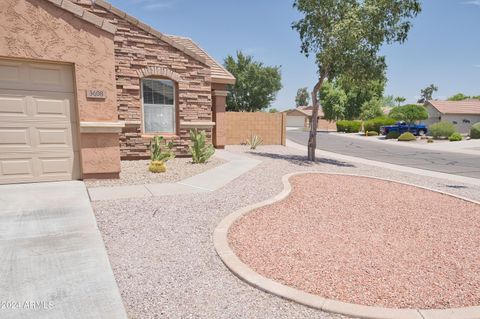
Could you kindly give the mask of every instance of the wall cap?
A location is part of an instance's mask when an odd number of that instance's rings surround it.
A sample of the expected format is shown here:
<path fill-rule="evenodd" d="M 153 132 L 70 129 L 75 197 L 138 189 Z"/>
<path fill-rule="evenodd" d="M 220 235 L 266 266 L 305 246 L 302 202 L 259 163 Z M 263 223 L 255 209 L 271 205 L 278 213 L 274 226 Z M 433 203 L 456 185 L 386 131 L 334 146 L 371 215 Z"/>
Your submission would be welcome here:
<path fill-rule="evenodd" d="M 125 122 L 121 121 L 115 122 L 91 122 L 84 121 L 80 122 L 80 132 L 83 133 L 119 133 L 121 132 L 123 127 L 125 127 Z"/>

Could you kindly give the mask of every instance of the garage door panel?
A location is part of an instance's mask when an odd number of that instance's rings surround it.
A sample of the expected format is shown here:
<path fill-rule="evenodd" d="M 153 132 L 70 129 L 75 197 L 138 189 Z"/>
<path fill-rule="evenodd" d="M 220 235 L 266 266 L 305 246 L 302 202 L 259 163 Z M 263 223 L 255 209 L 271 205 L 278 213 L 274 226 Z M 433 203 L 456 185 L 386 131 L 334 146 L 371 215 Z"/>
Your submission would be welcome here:
<path fill-rule="evenodd" d="M 33 96 L 33 116 L 40 118 L 44 118 L 53 117 L 59 119 L 63 119 L 66 121 L 70 121 L 70 106 L 69 100 L 66 96 L 65 98 L 60 97 L 54 98 L 45 98 L 37 97 Z"/>
<path fill-rule="evenodd" d="M 20 176 L 23 177 L 34 177 L 34 159 L 29 157 L 16 157 L 18 158 L 12 157 L 14 158 L 0 158 L 0 177 L 7 178 L 11 178 Z"/>
<path fill-rule="evenodd" d="M 39 175 L 42 176 L 53 174 L 69 174 L 72 170 L 73 163 L 71 157 L 41 157 L 38 159 L 39 165 L 39 171 L 40 169 Z"/>
<path fill-rule="evenodd" d="M 57 129 L 49 128 L 38 128 L 36 131 L 38 135 L 38 146 L 41 147 L 48 146 L 46 147 L 55 146 L 64 146 L 70 148 L 72 147 L 71 138 L 71 134 L 68 128 L 55 128 Z"/>
<path fill-rule="evenodd" d="M 27 117 L 27 97 L 18 95 L 2 94 L 0 91 L 0 117 Z"/>
<path fill-rule="evenodd" d="M 31 144 L 29 129 L 28 127 L 0 127 L 0 149 L 8 147 L 14 147 L 29 148 Z"/>

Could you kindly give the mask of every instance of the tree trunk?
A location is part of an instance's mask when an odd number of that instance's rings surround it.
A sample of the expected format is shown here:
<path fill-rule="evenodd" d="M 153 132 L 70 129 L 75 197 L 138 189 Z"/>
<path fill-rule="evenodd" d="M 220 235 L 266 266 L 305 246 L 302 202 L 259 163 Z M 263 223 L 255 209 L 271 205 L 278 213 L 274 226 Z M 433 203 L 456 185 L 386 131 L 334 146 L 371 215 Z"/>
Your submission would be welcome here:
<path fill-rule="evenodd" d="M 312 92 L 312 100 L 313 108 L 312 115 L 308 145 L 308 161 L 315 161 L 316 140 L 318 124 L 319 102 L 318 97 L 318 93 L 320 90 L 326 75 L 321 74 L 319 80 L 315 86 Z"/>

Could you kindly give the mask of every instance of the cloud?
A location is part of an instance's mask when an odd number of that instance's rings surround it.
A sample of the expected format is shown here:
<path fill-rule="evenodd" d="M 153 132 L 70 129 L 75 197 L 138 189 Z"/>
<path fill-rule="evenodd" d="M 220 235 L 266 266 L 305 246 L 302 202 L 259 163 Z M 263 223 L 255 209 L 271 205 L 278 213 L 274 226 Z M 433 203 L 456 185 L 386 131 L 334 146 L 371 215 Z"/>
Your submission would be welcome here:
<path fill-rule="evenodd" d="M 480 0 L 471 0 L 463 2 L 465 4 L 480 6 Z"/>

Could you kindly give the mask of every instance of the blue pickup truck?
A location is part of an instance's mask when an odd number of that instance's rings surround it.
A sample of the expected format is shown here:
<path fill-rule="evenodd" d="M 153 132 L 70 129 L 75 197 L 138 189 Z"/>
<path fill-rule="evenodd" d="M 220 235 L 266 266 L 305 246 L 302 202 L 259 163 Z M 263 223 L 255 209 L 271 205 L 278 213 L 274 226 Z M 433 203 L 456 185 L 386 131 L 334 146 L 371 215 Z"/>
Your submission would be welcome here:
<path fill-rule="evenodd" d="M 380 128 L 380 132 L 382 135 L 386 135 L 390 132 L 397 132 L 400 134 L 402 134 L 406 132 L 410 132 L 415 135 L 420 136 L 427 134 L 428 130 L 425 124 L 412 124 L 410 125 L 403 121 L 400 121 L 393 125 L 385 126 L 381 126 Z"/>

